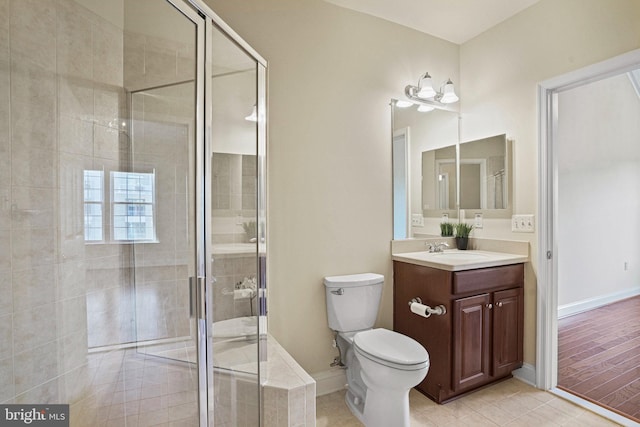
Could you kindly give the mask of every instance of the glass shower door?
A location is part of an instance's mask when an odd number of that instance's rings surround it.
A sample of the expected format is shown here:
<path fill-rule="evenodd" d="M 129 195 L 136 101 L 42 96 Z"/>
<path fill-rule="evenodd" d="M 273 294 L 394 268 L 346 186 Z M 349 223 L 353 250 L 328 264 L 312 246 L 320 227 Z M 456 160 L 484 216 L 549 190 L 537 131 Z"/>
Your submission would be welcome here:
<path fill-rule="evenodd" d="M 135 350 L 131 360 L 143 365 L 141 381 L 148 400 L 144 403 L 166 416 L 166 422 L 184 426 L 208 425 L 206 359 L 205 350 L 206 325 L 204 321 L 204 230 L 203 221 L 204 201 L 202 160 L 204 144 L 202 119 L 204 82 L 204 19 L 185 2 L 178 0 L 147 2 L 125 0 L 124 79 L 128 102 L 130 120 L 127 126 L 130 139 L 128 152 L 121 154 L 126 160 L 126 167 L 108 172 L 111 192 L 113 240 L 129 247 L 133 288 Z"/>
<path fill-rule="evenodd" d="M 210 363 L 213 367 L 214 407 L 216 425 L 260 425 L 260 361 L 266 350 L 266 307 L 264 296 L 265 211 L 264 206 L 264 137 L 265 131 L 264 66 L 214 22 L 210 34 L 211 79 L 210 90 L 211 108 L 206 116 L 211 130 L 209 148 L 211 156 L 207 181 L 210 185 L 210 211 L 207 216 L 211 223 L 210 243 L 211 255 L 209 269 L 212 280 L 211 340 L 212 348 Z"/>

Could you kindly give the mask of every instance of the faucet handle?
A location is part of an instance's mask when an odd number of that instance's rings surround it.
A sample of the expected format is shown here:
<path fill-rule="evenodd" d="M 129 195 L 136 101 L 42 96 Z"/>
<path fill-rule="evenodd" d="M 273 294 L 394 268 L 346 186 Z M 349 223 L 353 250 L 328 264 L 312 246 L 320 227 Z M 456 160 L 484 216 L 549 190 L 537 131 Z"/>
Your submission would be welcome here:
<path fill-rule="evenodd" d="M 428 247 L 429 252 L 442 252 L 443 248 L 447 248 L 450 246 L 445 242 L 434 243 L 430 242 L 426 242 L 426 246 Z"/>

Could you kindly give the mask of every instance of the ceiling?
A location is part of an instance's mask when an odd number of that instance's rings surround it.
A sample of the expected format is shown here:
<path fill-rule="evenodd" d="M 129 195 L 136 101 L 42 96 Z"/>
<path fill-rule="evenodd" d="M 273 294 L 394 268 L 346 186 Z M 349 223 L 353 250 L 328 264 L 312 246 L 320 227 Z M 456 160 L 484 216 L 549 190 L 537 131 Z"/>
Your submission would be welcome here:
<path fill-rule="evenodd" d="M 503 21 L 538 2 L 540 0 L 324 0 L 330 3 L 397 23 L 457 44 L 462 44 Z"/>

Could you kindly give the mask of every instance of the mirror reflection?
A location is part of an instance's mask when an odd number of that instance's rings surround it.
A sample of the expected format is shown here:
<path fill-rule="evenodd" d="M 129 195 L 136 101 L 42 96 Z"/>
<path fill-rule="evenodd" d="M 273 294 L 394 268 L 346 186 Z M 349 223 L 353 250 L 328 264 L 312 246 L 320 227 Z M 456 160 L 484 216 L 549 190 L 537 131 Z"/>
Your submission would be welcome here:
<path fill-rule="evenodd" d="M 430 150 L 422 152 L 422 194 L 423 216 L 433 216 L 443 210 L 455 210 L 457 198 L 456 195 L 457 184 L 456 161 L 456 146 L 454 145 L 434 150 Z"/>
<path fill-rule="evenodd" d="M 418 110 L 418 105 L 411 104 L 408 108 L 399 108 L 392 102 L 393 135 L 394 213 L 394 239 L 407 238 L 424 231 L 424 216 L 440 218 L 444 212 L 451 218 L 457 217 L 456 199 L 455 147 L 458 141 L 458 113 L 453 111 L 437 110 L 422 112 Z M 447 182 L 436 189 L 436 155 L 432 155 L 432 162 L 425 166 L 422 153 L 443 149 L 437 156 L 441 174 L 447 174 Z M 428 188 L 422 183 L 425 179 L 432 183 Z M 416 220 L 412 226 L 412 218 Z M 436 204 L 436 199 L 442 201 Z"/>
<path fill-rule="evenodd" d="M 396 101 L 392 100 L 393 146 L 393 204 L 394 240 L 432 235 L 445 214 L 450 219 L 458 218 L 458 209 L 468 210 L 468 214 L 480 213 L 487 218 L 508 218 L 512 215 L 513 192 L 513 161 L 512 142 L 503 134 L 461 143 L 458 135 L 459 113 L 447 110 L 420 111 L 418 105 L 407 102 L 408 107 L 400 108 Z"/>
<path fill-rule="evenodd" d="M 460 209 L 471 210 L 475 213 L 480 213 L 488 217 L 507 217 L 511 215 L 512 193 L 512 168 L 511 141 L 507 140 L 506 135 L 502 134 L 460 144 L 460 162 L 459 166 L 460 180 Z"/>

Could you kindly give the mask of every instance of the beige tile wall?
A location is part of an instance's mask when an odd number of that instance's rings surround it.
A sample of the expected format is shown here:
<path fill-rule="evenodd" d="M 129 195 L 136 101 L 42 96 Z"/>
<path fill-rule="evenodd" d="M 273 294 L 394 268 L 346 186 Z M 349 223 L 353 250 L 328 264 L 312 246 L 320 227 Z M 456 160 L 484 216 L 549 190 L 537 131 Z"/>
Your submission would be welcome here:
<path fill-rule="evenodd" d="M 77 372 L 86 364 L 87 346 L 86 307 L 84 275 L 84 244 L 82 234 L 82 168 L 90 161 L 93 99 L 93 66 L 92 35 L 101 24 L 98 18 L 74 6 L 74 2 L 62 0 L 48 2 L 2 0 L 0 4 L 0 81 L 0 184 L 0 279 L 3 296 L 0 306 L 2 351 L 0 355 L 0 402 L 62 402 L 77 399 L 84 389 Z"/>

